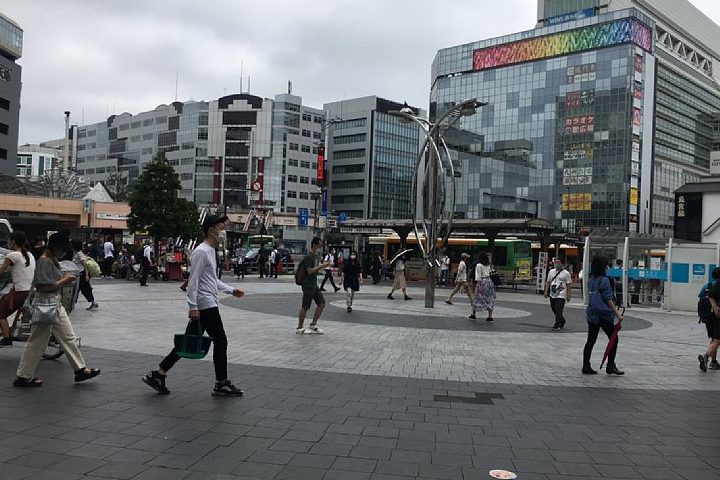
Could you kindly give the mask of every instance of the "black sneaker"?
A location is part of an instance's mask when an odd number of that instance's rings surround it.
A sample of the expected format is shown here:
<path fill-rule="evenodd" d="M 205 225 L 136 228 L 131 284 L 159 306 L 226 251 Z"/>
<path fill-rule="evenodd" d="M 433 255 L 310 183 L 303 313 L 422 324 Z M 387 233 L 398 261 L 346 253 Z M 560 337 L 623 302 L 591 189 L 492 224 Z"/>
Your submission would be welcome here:
<path fill-rule="evenodd" d="M 701 371 L 705 372 L 707 371 L 707 367 L 708 357 L 705 355 L 699 355 L 698 358 L 699 363 L 699 367 Z"/>
<path fill-rule="evenodd" d="M 4 338 L 0 339 L 0 347 L 8 346 L 12 346 L 13 344 L 13 339 L 9 337 L 2 337 Z"/>
<path fill-rule="evenodd" d="M 226 396 L 235 397 L 243 395 L 243 390 L 237 388 L 232 384 L 230 380 L 225 380 L 221 382 L 216 382 L 215 386 L 212 392 L 212 396 Z"/>
<path fill-rule="evenodd" d="M 147 385 L 154 389 L 160 394 L 169 394 L 170 392 L 166 387 L 165 380 L 166 382 L 166 377 L 155 370 L 153 370 L 148 374 L 142 377 L 142 381 Z"/>

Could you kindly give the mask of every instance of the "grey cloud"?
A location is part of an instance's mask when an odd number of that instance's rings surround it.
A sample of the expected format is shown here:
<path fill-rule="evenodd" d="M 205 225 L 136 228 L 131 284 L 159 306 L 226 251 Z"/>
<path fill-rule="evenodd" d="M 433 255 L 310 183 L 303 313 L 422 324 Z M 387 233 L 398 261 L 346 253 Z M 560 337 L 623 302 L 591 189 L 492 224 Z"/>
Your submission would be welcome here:
<path fill-rule="evenodd" d="M 251 92 L 266 97 L 285 91 L 288 78 L 293 81 L 295 94 L 302 95 L 305 103 L 314 106 L 344 98 L 375 94 L 427 108 L 431 64 L 437 49 L 534 27 L 537 0 L 449 0 L 442 2 L 426 0 L 324 0 L 302 1 L 280 0 L 249 1 L 231 0 L 146 0 L 62 2 L 55 0 L 27 1 L 0 1 L 0 10 L 24 27 L 23 83 L 20 142 L 34 142 L 62 135 L 63 110 L 72 110 L 74 122 L 80 122 L 83 109 L 86 123 L 102 121 L 107 113 L 140 112 L 174 100 L 176 70 L 179 74 L 179 99 L 210 99 L 239 90 L 240 64 L 244 64 L 245 76 L 251 76 Z M 720 6 L 710 0 L 696 0 L 696 4 L 711 15 L 720 15 Z"/>

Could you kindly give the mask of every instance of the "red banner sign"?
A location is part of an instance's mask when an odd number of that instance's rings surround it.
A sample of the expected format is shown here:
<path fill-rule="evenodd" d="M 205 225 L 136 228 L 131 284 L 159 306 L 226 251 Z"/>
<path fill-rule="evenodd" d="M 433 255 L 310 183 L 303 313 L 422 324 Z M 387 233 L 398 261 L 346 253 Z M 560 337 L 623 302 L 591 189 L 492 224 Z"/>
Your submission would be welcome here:
<path fill-rule="evenodd" d="M 319 147 L 317 157 L 317 185 L 322 187 L 325 183 L 325 147 Z"/>

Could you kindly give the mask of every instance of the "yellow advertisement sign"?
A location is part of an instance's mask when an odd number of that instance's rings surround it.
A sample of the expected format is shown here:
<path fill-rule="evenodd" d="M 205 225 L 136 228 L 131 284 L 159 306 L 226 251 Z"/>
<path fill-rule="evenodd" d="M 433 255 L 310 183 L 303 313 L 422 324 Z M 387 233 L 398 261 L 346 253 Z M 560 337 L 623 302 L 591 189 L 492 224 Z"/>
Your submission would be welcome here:
<path fill-rule="evenodd" d="M 630 191 L 630 204 L 633 205 L 638 205 L 639 201 L 639 193 L 637 188 L 631 188 Z"/>
<path fill-rule="evenodd" d="M 562 211 L 590 211 L 592 208 L 592 193 L 571 193 L 571 194 L 562 194 Z"/>

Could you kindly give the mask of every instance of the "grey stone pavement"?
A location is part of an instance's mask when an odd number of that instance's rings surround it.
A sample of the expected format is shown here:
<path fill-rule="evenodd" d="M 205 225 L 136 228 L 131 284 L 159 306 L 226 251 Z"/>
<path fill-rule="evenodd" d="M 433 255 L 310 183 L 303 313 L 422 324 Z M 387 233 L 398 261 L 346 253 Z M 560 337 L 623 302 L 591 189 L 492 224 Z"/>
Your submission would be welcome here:
<path fill-rule="evenodd" d="M 422 286 L 410 287 L 411 301 L 385 299 L 390 285 L 363 285 L 351 313 L 345 312 L 344 293 L 327 293 L 328 306 L 320 324 L 327 335 L 295 335 L 300 294 L 292 279 L 248 279 L 234 283 L 248 292 L 244 299 L 224 298 L 221 309 L 229 341 L 230 376 L 246 393 L 238 399 L 210 397 L 213 377 L 211 360 L 181 361 L 168 376 L 169 396 L 159 396 L 138 381 L 170 348 L 173 334 L 184 330 L 187 309 L 177 283 L 155 282 L 145 289 L 132 282 L 99 280 L 94 283 L 100 310 L 88 313 L 82 300 L 71 317 L 88 364 L 104 369 L 100 378 L 76 385 L 65 360 L 43 361 L 37 373 L 47 383 L 39 389 L 18 389 L 10 386 L 24 344 L 0 349 L 0 415 L 0 479 L 65 479 L 88 478 L 153 479 L 486 479 L 491 468 L 515 471 L 520 479 L 720 479 L 720 421 L 717 412 L 720 372 L 699 372 L 696 359 L 706 343 L 704 330 L 692 315 L 637 307 L 629 310 L 620 341 L 618 365 L 628 373 L 625 377 L 583 376 L 578 370 L 586 332 L 581 305 L 568 306 L 568 329 L 551 333 L 552 317 L 544 300 L 537 295 L 500 291 L 496 323 L 470 322 L 468 301 L 456 296 L 453 307 L 441 302 L 448 290 L 439 290 L 436 310 L 423 309 Z M 598 340 L 592 362 L 597 368 L 607 340 Z"/>

